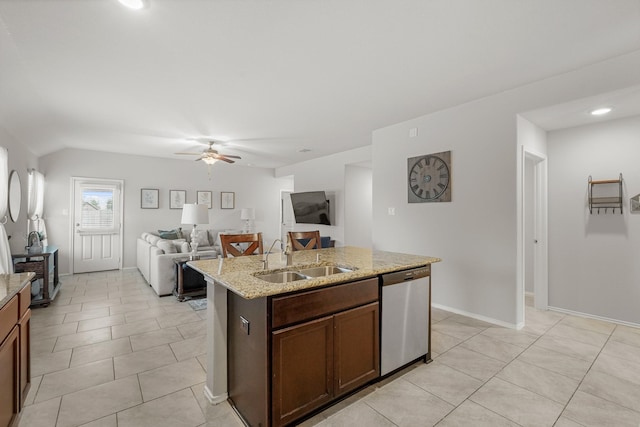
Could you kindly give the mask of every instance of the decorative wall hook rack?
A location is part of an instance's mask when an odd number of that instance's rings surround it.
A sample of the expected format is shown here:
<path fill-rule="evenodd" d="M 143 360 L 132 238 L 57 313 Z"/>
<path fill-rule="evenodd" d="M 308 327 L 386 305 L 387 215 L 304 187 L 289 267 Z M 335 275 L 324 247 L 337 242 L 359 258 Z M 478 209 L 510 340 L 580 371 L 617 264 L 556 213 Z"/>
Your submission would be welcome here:
<path fill-rule="evenodd" d="M 621 215 L 623 212 L 623 191 L 622 187 L 623 177 L 621 172 L 618 179 L 602 180 L 592 180 L 591 176 L 588 177 L 589 208 L 591 215 L 597 208 L 597 213 L 600 214 L 600 209 L 604 209 L 605 215 L 609 209 L 611 209 L 614 214 L 616 209 L 619 209 Z M 594 194 L 594 188 L 597 188 L 595 196 Z"/>

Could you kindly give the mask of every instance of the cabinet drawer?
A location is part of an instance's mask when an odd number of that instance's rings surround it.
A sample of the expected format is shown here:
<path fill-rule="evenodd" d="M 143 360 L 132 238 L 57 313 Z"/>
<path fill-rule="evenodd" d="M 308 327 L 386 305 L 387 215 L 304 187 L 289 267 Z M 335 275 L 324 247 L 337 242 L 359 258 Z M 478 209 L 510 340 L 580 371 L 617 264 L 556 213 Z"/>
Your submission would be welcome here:
<path fill-rule="evenodd" d="M 301 293 L 283 297 L 273 298 L 272 303 L 272 327 L 276 328 L 344 310 L 378 300 L 378 278 L 373 278 L 364 280 Z"/>
<path fill-rule="evenodd" d="M 18 322 L 19 318 L 18 314 L 19 312 L 19 308 L 18 297 L 14 296 L 0 311 L 0 342 L 2 342 L 6 336 L 10 333 L 13 328 Z"/>
<path fill-rule="evenodd" d="M 23 316 L 29 308 L 31 301 L 31 285 L 30 283 L 22 289 L 19 293 L 19 319 Z"/>

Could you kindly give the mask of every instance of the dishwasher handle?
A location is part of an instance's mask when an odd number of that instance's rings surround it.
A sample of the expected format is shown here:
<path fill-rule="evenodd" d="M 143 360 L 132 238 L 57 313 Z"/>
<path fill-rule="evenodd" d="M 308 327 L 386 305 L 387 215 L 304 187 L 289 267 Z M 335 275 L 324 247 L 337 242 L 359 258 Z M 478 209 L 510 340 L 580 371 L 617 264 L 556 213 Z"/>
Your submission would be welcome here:
<path fill-rule="evenodd" d="M 429 266 L 415 268 L 391 273 L 383 274 L 382 277 L 382 286 L 386 286 L 396 284 L 421 278 L 430 276 L 430 270 Z"/>

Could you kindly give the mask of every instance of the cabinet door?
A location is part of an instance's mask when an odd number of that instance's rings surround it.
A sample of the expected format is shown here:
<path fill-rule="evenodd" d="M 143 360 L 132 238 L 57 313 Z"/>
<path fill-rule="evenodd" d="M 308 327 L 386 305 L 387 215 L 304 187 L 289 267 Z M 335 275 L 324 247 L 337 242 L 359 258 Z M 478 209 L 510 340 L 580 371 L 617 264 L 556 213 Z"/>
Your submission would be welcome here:
<path fill-rule="evenodd" d="M 278 331 L 273 333 L 272 411 L 273 425 L 278 426 L 286 424 L 304 415 L 330 401 L 333 396 L 333 361 L 332 357 L 333 349 L 333 316 L 329 316 Z"/>
<path fill-rule="evenodd" d="M 19 324 L 20 362 L 20 373 L 19 377 L 20 397 L 20 407 L 22 410 L 31 383 L 30 380 L 31 376 L 30 361 L 30 329 L 31 311 L 29 308 L 20 320 Z"/>
<path fill-rule="evenodd" d="M 335 379 L 334 390 L 336 396 L 349 392 L 379 376 L 379 310 L 378 302 L 369 304 L 334 315 L 334 361 Z"/>
<path fill-rule="evenodd" d="M 12 425 L 19 411 L 19 328 L 14 323 L 14 327 L 8 335 L 0 345 L 0 427 L 4 427 Z"/>

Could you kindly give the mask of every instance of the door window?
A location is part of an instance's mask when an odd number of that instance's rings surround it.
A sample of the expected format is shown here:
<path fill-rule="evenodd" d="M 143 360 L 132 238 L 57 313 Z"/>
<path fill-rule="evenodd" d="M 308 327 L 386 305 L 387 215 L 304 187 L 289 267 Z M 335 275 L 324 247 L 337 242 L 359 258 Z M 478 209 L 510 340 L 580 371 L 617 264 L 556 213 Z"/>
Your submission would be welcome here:
<path fill-rule="evenodd" d="M 107 230 L 115 228 L 116 219 L 114 213 L 114 189 L 83 188 L 81 197 L 82 203 L 80 223 L 80 227 L 84 230 Z"/>

